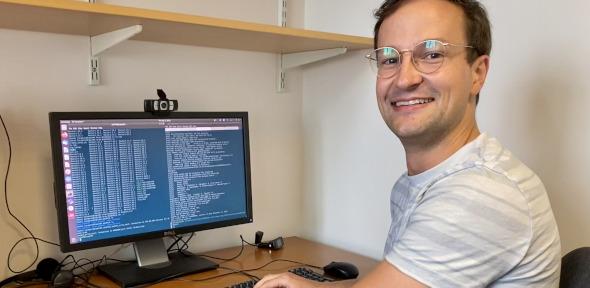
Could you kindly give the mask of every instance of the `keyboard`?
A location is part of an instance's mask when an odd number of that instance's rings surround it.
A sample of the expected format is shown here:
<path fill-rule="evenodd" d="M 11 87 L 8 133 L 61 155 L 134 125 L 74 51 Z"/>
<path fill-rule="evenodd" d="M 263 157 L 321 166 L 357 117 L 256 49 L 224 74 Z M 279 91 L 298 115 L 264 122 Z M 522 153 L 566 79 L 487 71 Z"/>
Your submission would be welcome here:
<path fill-rule="evenodd" d="M 308 268 L 304 267 L 300 267 L 289 270 L 289 272 L 290 272 L 307 279 L 320 282 L 331 282 L 335 281 L 335 280 Z"/>
<path fill-rule="evenodd" d="M 335 280 L 308 268 L 304 267 L 300 267 L 289 270 L 289 272 L 310 280 L 321 282 L 331 282 Z M 226 287 L 229 288 L 252 288 L 257 282 L 257 280 L 250 280 L 242 282 Z"/>
<path fill-rule="evenodd" d="M 235 284 L 227 287 L 228 288 L 253 288 L 254 286 L 258 281 L 256 280 L 250 280 L 248 281 L 247 281 Z"/>

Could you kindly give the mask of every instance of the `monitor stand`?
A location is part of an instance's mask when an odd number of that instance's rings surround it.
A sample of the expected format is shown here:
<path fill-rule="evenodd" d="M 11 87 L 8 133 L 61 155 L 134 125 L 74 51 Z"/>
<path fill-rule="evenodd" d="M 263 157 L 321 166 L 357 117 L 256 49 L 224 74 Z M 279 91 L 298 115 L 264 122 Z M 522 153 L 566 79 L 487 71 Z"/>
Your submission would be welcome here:
<path fill-rule="evenodd" d="M 218 264 L 209 260 L 193 255 L 187 255 L 180 253 L 167 254 L 166 248 L 162 238 L 134 242 L 134 247 L 137 259 L 137 262 L 121 262 L 99 266 L 98 270 L 116 283 L 122 287 L 130 287 L 142 284 L 158 282 L 185 275 L 218 268 Z"/>

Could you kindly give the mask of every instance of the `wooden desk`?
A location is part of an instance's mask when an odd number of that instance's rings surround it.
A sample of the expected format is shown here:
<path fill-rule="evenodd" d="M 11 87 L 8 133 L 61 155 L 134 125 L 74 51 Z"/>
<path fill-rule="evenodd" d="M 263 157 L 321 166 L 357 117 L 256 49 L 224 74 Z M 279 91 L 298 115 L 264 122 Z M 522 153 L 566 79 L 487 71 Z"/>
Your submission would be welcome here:
<path fill-rule="evenodd" d="M 377 265 L 378 261 L 364 256 L 315 242 L 296 237 L 285 238 L 285 246 L 280 250 L 274 251 L 246 246 L 241 256 L 233 261 L 225 262 L 217 260 L 212 260 L 219 263 L 221 267 L 225 267 L 237 270 L 256 268 L 276 259 L 286 259 L 322 267 L 332 261 L 344 261 L 352 263 L 359 268 L 360 276 L 364 275 L 370 270 Z M 157 284 L 149 287 L 205 287 L 209 288 L 222 287 L 249 280 L 247 276 L 240 274 L 235 274 L 204 281 L 196 281 L 198 280 L 229 273 L 229 270 L 218 269 L 187 276 Z M 251 274 L 261 277 L 267 274 L 284 272 L 293 267 L 299 267 L 303 265 L 286 262 L 275 262 L 260 270 L 249 272 Z M 223 258 L 230 258 L 236 256 L 241 247 L 233 247 L 205 253 L 207 255 Z M 92 276 L 91 282 L 101 287 L 117 287 L 115 284 L 101 275 Z"/>

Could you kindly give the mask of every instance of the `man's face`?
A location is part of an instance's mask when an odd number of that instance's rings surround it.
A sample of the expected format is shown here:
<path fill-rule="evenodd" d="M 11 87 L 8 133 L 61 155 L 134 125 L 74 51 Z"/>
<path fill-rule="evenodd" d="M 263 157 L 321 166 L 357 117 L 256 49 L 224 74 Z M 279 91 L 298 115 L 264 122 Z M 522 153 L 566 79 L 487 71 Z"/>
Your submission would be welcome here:
<path fill-rule="evenodd" d="M 409 52 L 403 53 L 400 70 L 392 78 L 377 78 L 376 90 L 379 108 L 383 118 L 389 127 L 400 139 L 404 144 L 413 143 L 424 145 L 436 143 L 452 132 L 475 124 L 475 97 L 482 85 L 473 79 L 478 78 L 473 67 L 466 60 L 466 48 L 456 47 L 447 47 L 447 55 L 441 68 L 435 72 L 428 74 L 421 73 L 413 66 Z M 464 16 L 461 8 L 445 0 L 412 0 L 406 2 L 395 12 L 383 21 L 378 36 L 378 47 L 393 47 L 400 51 L 413 48 L 417 44 L 428 39 L 462 45 L 470 45 L 466 41 L 464 23 Z M 416 103 L 411 100 L 427 100 Z"/>

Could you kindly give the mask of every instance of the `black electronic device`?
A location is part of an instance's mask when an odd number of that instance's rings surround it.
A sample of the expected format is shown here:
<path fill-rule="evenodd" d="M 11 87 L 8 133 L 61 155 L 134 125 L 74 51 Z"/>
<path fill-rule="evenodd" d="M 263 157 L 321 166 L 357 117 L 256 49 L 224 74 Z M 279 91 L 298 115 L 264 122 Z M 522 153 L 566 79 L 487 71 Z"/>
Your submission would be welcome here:
<path fill-rule="evenodd" d="M 330 276 L 323 274 L 321 274 L 309 268 L 305 267 L 299 267 L 291 269 L 288 271 L 290 272 L 301 277 L 311 280 L 319 282 L 332 282 L 338 280 L 338 278 L 334 278 Z"/>
<path fill-rule="evenodd" d="M 161 89 L 157 89 L 157 94 L 160 99 L 148 99 L 144 100 L 144 112 L 149 112 L 155 114 L 159 114 L 164 115 L 168 114 L 172 111 L 178 110 L 178 100 L 169 100 L 165 92 Z"/>
<path fill-rule="evenodd" d="M 264 248 L 273 250 L 277 250 L 282 249 L 284 245 L 284 241 L 282 237 L 279 236 L 279 237 L 267 242 L 261 242 L 255 245 L 259 248 Z"/>
<path fill-rule="evenodd" d="M 345 279 L 353 279 L 358 277 L 359 273 L 358 268 L 354 265 L 350 263 L 346 262 L 332 262 L 327 265 L 323 267 L 323 269 L 325 274 L 335 278 L 344 280 Z"/>
<path fill-rule="evenodd" d="M 1 281 L 0 282 L 0 287 L 3 287 L 8 284 L 14 282 L 27 282 L 42 281 L 48 283 L 49 287 L 58 288 L 72 287 L 74 280 L 74 276 L 71 270 L 61 270 L 62 266 L 59 261 L 52 258 L 46 258 L 38 262 L 35 270 L 22 273 L 10 277 Z"/>
<path fill-rule="evenodd" d="M 72 271 L 68 270 L 61 270 L 55 272 L 52 277 L 51 282 L 49 286 L 51 288 L 68 288 L 73 286 L 75 277 Z"/>
<path fill-rule="evenodd" d="M 177 112 L 164 115 L 141 112 L 54 112 L 49 114 L 55 185 L 55 194 L 61 251 L 66 252 L 133 242 L 137 263 L 116 263 L 98 268 L 121 286 L 130 286 L 215 268 L 217 264 L 206 259 L 182 254 L 168 255 L 163 237 L 253 222 L 250 176 L 248 121 L 248 112 Z"/>
<path fill-rule="evenodd" d="M 254 246 L 255 246 L 259 248 L 263 248 L 267 249 L 276 250 L 282 249 L 284 245 L 284 241 L 282 237 L 280 236 L 270 241 L 266 242 L 262 241 L 264 232 L 260 231 L 255 232 L 255 237 Z"/>
<path fill-rule="evenodd" d="M 263 236 L 263 232 L 261 231 L 257 231 L 255 234 L 255 239 L 254 244 L 256 244 L 256 245 L 261 243 L 262 241 Z"/>

